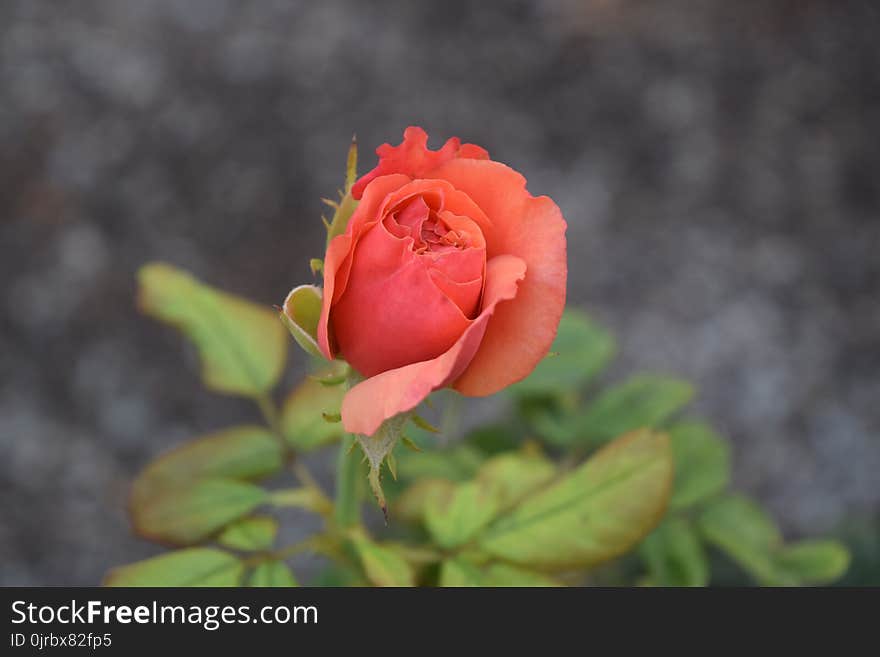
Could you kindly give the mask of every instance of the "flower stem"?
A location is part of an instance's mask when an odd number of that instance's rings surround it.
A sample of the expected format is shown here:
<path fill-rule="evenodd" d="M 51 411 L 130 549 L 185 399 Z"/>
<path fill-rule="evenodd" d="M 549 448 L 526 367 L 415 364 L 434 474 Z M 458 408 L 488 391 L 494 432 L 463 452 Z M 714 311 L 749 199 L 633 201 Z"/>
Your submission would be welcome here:
<path fill-rule="evenodd" d="M 255 400 L 267 424 L 279 437 L 283 437 L 277 408 L 271 397 L 267 393 L 255 398 Z"/>
<path fill-rule="evenodd" d="M 255 399 L 265 420 L 279 444 L 286 461 L 290 463 L 291 469 L 297 478 L 304 487 L 310 490 L 319 502 L 318 508 L 322 509 L 321 514 L 328 520 L 332 519 L 334 506 L 332 501 L 321 487 L 305 465 L 296 457 L 296 453 L 286 439 L 280 419 L 280 415 L 276 405 L 269 395 L 265 394 Z"/>
<path fill-rule="evenodd" d="M 335 523 L 341 529 L 346 529 L 360 524 L 360 506 L 358 496 L 358 486 L 359 480 L 362 475 L 359 465 L 361 454 L 359 449 L 353 449 L 354 445 L 349 438 L 344 438 L 341 442 L 337 459 L 336 478 Z"/>

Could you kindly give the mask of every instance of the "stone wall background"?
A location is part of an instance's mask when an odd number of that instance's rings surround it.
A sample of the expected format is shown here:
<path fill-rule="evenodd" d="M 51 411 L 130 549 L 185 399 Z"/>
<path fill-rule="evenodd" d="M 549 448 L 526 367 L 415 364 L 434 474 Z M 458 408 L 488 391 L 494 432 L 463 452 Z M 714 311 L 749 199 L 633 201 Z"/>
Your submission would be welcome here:
<path fill-rule="evenodd" d="M 553 195 L 570 222 L 570 303 L 584 306 L 619 335 L 621 374 L 645 369 L 681 374 L 699 385 L 698 407 L 734 442 L 737 484 L 769 505 L 792 537 L 877 521 L 880 505 L 880 13 L 876 3 L 835 0 L 776 0 L 759 3 L 599 0 L 468 1 L 367 3 L 355 1 L 105 0 L 77 3 L 11 0 L 0 7 L 0 584 L 93 584 L 108 567 L 147 556 L 157 549 L 131 535 L 124 513 L 127 484 L 154 454 L 194 434 L 256 417 L 246 402 L 212 396 L 198 388 L 194 359 L 173 333 L 135 313 L 134 272 L 145 261 L 160 258 L 185 267 L 212 283 L 270 304 L 309 276 L 306 263 L 321 247 L 320 200 L 339 185 L 347 141 L 357 131 L 366 163 L 375 144 L 397 140 L 408 123 L 425 126 L 435 146 L 453 134 L 478 143 L 527 175 L 532 192 Z"/>

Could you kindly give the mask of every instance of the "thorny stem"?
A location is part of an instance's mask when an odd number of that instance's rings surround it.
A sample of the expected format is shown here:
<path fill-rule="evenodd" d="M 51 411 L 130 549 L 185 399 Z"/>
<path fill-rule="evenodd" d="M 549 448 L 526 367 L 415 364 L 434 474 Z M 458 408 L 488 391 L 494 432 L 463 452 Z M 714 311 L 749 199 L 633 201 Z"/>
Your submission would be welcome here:
<path fill-rule="evenodd" d="M 363 531 L 358 512 L 356 478 L 360 462 L 356 454 L 349 453 L 350 446 L 343 439 L 340 448 L 337 476 L 344 478 L 347 485 L 336 491 L 347 499 L 333 500 L 328 496 L 308 469 L 299 459 L 284 435 L 277 406 L 269 395 L 263 395 L 255 399 L 265 421 L 278 441 L 284 455 L 297 479 L 321 501 L 321 514 L 325 521 L 325 527 L 323 532 L 278 549 L 254 554 L 244 560 L 245 565 L 252 566 L 268 561 L 284 561 L 303 552 L 321 553 L 333 558 L 348 562 L 350 558 L 342 548 L 344 542 L 352 531 Z M 399 548 L 407 560 L 419 566 L 441 561 L 445 553 L 432 546 L 412 546 L 400 545 Z M 445 430 L 457 429 L 460 402 L 456 394 L 447 404 L 442 419 Z M 352 370 L 346 383 L 348 387 L 357 383 L 360 377 Z M 383 504 L 383 514 L 387 512 Z"/>

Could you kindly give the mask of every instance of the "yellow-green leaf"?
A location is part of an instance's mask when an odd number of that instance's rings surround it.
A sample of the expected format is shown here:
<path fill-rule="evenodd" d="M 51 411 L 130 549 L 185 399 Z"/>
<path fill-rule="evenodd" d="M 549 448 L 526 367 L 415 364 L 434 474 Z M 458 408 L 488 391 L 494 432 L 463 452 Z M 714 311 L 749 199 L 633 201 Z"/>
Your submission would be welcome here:
<path fill-rule="evenodd" d="M 443 587 L 558 587 L 560 583 L 544 574 L 512 566 L 508 564 L 496 563 L 483 567 L 476 565 L 461 557 L 452 557 L 443 563 L 440 574 L 439 585 Z"/>
<path fill-rule="evenodd" d="M 668 436 L 640 430 L 617 439 L 599 451 L 584 464 L 562 479 L 528 498 L 510 512 L 499 517 L 478 539 L 483 550 L 504 560 L 541 570 L 560 569 L 590 566 L 610 559 L 626 551 L 653 529 L 665 511 L 671 488 L 673 468 Z"/>
<path fill-rule="evenodd" d="M 487 566 L 484 572 L 486 586 L 499 587 L 560 587 L 561 583 L 541 573 L 502 563 L 494 563 Z"/>
<path fill-rule="evenodd" d="M 796 577 L 799 581 L 809 584 L 825 584 L 833 582 L 843 576 L 849 567 L 850 559 L 849 553 L 845 546 L 834 540 L 807 540 L 786 546 L 779 551 L 775 558 L 777 568 Z"/>
<path fill-rule="evenodd" d="M 344 386 L 326 386 L 313 379 L 306 379 L 287 396 L 282 409 L 281 420 L 283 433 L 292 446 L 301 451 L 309 451 L 326 445 L 340 439 L 344 433 L 341 423 L 327 422 L 322 413 L 338 414 L 345 391 Z"/>
<path fill-rule="evenodd" d="M 578 441 L 585 441 L 594 444 L 601 444 L 625 433 L 642 428 L 656 428 L 682 407 L 689 402 L 693 394 L 693 388 L 689 383 L 673 378 L 649 375 L 640 375 L 606 391 L 590 404 L 578 423 Z"/>
<path fill-rule="evenodd" d="M 478 566 L 458 557 L 453 557 L 443 562 L 441 569 L 439 583 L 440 587 L 478 587 L 483 586 L 483 574 Z"/>
<path fill-rule="evenodd" d="M 785 546 L 775 523 L 758 505 L 743 496 L 731 495 L 714 501 L 704 510 L 699 519 L 699 528 L 706 540 L 721 549 L 755 578 L 759 584 L 773 586 L 790 586 L 802 584 L 816 584 L 834 581 L 846 571 L 849 563 L 849 555 L 846 549 L 836 541 L 822 540 L 809 540 Z"/>
<path fill-rule="evenodd" d="M 504 452 L 516 450 L 521 442 L 523 429 L 518 422 L 508 424 L 502 423 L 483 425 L 469 432 L 465 437 L 463 442 L 484 454 L 493 455 Z"/>
<path fill-rule="evenodd" d="M 264 489 L 251 483 L 222 479 L 199 479 L 190 484 L 157 493 L 144 503 L 132 507 L 132 520 L 136 531 L 147 538 L 182 545 L 188 545 L 201 541 L 229 523 L 249 513 L 266 501 L 268 494 Z"/>
<path fill-rule="evenodd" d="M 593 321 L 587 314 L 581 311 L 569 309 L 565 311 L 559 324 L 556 338 L 550 349 L 551 354 L 540 362 L 529 377 L 511 387 L 511 391 L 519 395 L 542 395 L 565 394 L 584 385 L 601 372 L 614 355 L 615 349 L 615 341 L 612 335 Z"/>
<path fill-rule="evenodd" d="M 457 547 L 466 543 L 491 522 L 499 512 L 514 505 L 521 499 L 554 477 L 555 469 L 552 463 L 537 453 L 522 452 L 499 455 L 488 460 L 481 466 L 473 480 L 453 485 L 437 479 L 424 479 L 405 492 L 400 502 L 405 516 L 422 520 L 438 545 L 447 548 Z"/>
<path fill-rule="evenodd" d="M 660 524 L 640 545 L 639 551 L 654 584 L 661 586 L 685 586 L 692 587 L 707 586 L 709 579 L 709 565 L 699 537 L 687 520 L 682 518 L 669 518 Z"/>
<path fill-rule="evenodd" d="M 496 488 L 489 482 L 477 480 L 456 485 L 444 495 L 435 495 L 427 500 L 424 519 L 425 525 L 438 545 L 445 548 L 453 548 L 464 544 L 472 538 L 493 519 L 500 508 L 499 499 Z"/>
<path fill-rule="evenodd" d="M 553 479 L 556 473 L 556 469 L 552 462 L 539 453 L 524 451 L 521 452 L 501 454 L 486 461 L 477 472 L 476 479 L 490 486 L 497 498 L 498 507 L 503 508 L 512 506 L 531 493 Z"/>
<path fill-rule="evenodd" d="M 384 587 L 409 587 L 414 586 L 415 580 L 414 573 L 409 563 L 395 550 L 372 541 L 362 534 L 354 533 L 351 538 L 351 543 L 360 561 L 367 578 L 374 585 Z"/>
<path fill-rule="evenodd" d="M 127 587 L 186 587 L 237 586 L 240 582 L 244 569 L 243 563 L 233 555 L 220 550 L 209 548 L 191 548 L 172 552 L 111 570 L 103 581 L 106 586 Z"/>
<path fill-rule="evenodd" d="M 429 502 L 433 498 L 444 498 L 452 495 L 455 484 L 445 479 L 433 478 L 420 479 L 404 490 L 402 494 L 393 503 L 393 515 L 398 516 L 405 520 L 412 522 L 422 522 Z"/>
<path fill-rule="evenodd" d="M 713 501 L 700 515 L 698 525 L 701 533 L 707 540 L 725 552 L 735 561 L 754 576 L 759 583 L 771 585 L 791 585 L 797 583 L 796 578 L 786 574 L 776 567 L 773 556 L 782 546 L 782 537 L 775 523 L 757 504 L 740 495 L 730 495 Z"/>
<path fill-rule="evenodd" d="M 208 388 L 220 393 L 257 397 L 269 391 L 279 379 L 285 364 L 287 349 L 287 339 L 273 312 L 269 309 L 203 284 L 186 272 L 163 263 L 150 263 L 139 270 L 139 306 L 144 312 L 181 330 L 198 348 L 202 365 L 202 379 Z"/>
<path fill-rule="evenodd" d="M 670 507 L 674 509 L 682 509 L 704 501 L 722 492 L 728 485 L 730 477 L 730 452 L 728 444 L 706 424 L 694 421 L 684 421 L 669 427 L 669 432 L 675 466 L 675 477 Z"/>
<path fill-rule="evenodd" d="M 278 472 L 283 464 L 282 451 L 278 441 L 267 429 L 259 426 L 240 426 L 210 434 L 188 442 L 165 453 L 148 465 L 134 482 L 132 492 L 132 506 L 137 507 L 148 503 L 150 498 L 169 489 L 191 484 L 194 480 L 207 478 L 220 479 L 255 480 Z"/>
<path fill-rule="evenodd" d="M 259 564 L 255 567 L 250 577 L 248 584 L 251 587 L 297 587 L 298 583 L 294 575 L 288 566 L 282 562 L 278 561 L 267 561 Z"/>
<path fill-rule="evenodd" d="M 267 550 L 273 545 L 278 529 L 278 521 L 272 516 L 252 516 L 240 520 L 226 527 L 217 539 L 218 543 L 225 547 L 245 551 Z"/>
<path fill-rule="evenodd" d="M 322 587 L 362 587 L 369 586 L 369 582 L 365 580 L 363 575 L 354 568 L 338 562 L 333 562 L 319 572 L 314 581 L 310 583 L 311 586 Z"/>
<path fill-rule="evenodd" d="M 317 331 L 322 305 L 322 290 L 315 285 L 302 285 L 291 290 L 284 302 L 280 318 L 300 347 L 310 355 L 319 358 L 324 358 L 317 344 Z"/>
<path fill-rule="evenodd" d="M 429 444 L 422 447 L 422 451 L 400 450 L 398 454 L 398 463 L 401 475 L 404 480 L 412 481 L 425 478 L 442 478 L 454 481 L 463 481 L 469 479 L 474 475 L 486 456 L 471 445 L 460 443 L 449 447 L 438 449 L 433 447 Z"/>

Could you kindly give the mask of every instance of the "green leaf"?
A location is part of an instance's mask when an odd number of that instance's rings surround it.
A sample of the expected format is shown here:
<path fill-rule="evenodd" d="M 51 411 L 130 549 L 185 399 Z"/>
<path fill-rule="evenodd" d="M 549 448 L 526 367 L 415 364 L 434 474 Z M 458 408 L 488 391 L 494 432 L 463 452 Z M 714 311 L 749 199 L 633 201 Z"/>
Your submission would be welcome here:
<path fill-rule="evenodd" d="M 622 554 L 653 529 L 665 511 L 671 488 L 673 468 L 668 436 L 640 430 L 619 438 L 600 450 L 584 464 L 556 483 L 531 496 L 510 512 L 499 517 L 480 537 L 479 545 L 485 551 L 504 560 L 542 570 L 572 568 L 590 566 Z"/>
<path fill-rule="evenodd" d="M 229 523 L 249 513 L 266 501 L 268 494 L 263 488 L 250 483 L 220 479 L 202 479 L 181 487 L 168 489 L 152 497 L 145 503 L 132 507 L 132 521 L 137 532 L 150 539 L 182 545 L 197 543 Z"/>
<path fill-rule="evenodd" d="M 284 302 L 280 316 L 281 320 L 300 347 L 310 355 L 319 358 L 324 358 L 317 344 L 317 330 L 322 308 L 322 290 L 315 285 L 301 285 L 291 290 Z"/>
<path fill-rule="evenodd" d="M 582 387 L 603 370 L 615 353 L 615 341 L 612 335 L 593 321 L 587 314 L 581 311 L 568 309 L 563 315 L 559 324 L 556 338 L 550 350 L 551 354 L 540 362 L 530 376 L 509 389 L 518 395 L 547 395 L 566 394 L 570 391 Z"/>
<path fill-rule="evenodd" d="M 357 554 L 368 580 L 376 586 L 389 587 L 409 587 L 414 586 L 415 580 L 413 570 L 407 561 L 397 552 L 391 548 L 383 546 L 372 541 L 360 533 L 352 533 L 351 544 Z"/>
<path fill-rule="evenodd" d="M 264 477 L 279 471 L 282 465 L 281 449 L 276 439 L 263 427 L 242 426 L 226 430 L 197 439 L 170 451 L 151 463 L 133 483 L 130 510 L 135 528 L 148 538 L 184 545 L 198 542 L 226 524 L 245 515 L 266 500 L 266 491 L 245 481 Z"/>
<path fill-rule="evenodd" d="M 439 585 L 443 587 L 552 587 L 561 586 L 558 582 L 542 574 L 506 564 L 496 563 L 484 568 L 478 566 L 461 557 L 452 557 L 442 564 Z"/>
<path fill-rule="evenodd" d="M 369 584 L 359 572 L 355 569 L 340 563 L 332 563 L 319 572 L 314 581 L 310 585 L 318 587 L 357 587 L 368 586 Z"/>
<path fill-rule="evenodd" d="M 403 498 L 404 512 L 410 516 L 421 511 L 421 518 L 437 544 L 445 548 L 453 548 L 467 543 L 501 511 L 515 504 L 532 491 L 551 480 L 555 474 L 554 465 L 537 453 L 514 453 L 496 456 L 484 463 L 473 480 L 452 486 L 422 483 L 436 481 L 432 479 L 422 480 Z M 423 496 L 421 500 L 416 497 L 420 492 Z"/>
<path fill-rule="evenodd" d="M 463 481 L 472 478 L 485 458 L 484 454 L 472 446 L 461 443 L 441 449 L 433 448 L 425 448 L 419 452 L 408 450 L 404 451 L 400 450 L 397 456 L 401 477 L 405 480 L 413 481 L 424 478 L 442 478 L 454 481 Z"/>
<path fill-rule="evenodd" d="M 267 550 L 273 545 L 278 529 L 278 521 L 270 516 L 252 516 L 240 520 L 228 526 L 217 539 L 219 544 L 225 547 L 245 551 L 252 551 Z"/>
<path fill-rule="evenodd" d="M 669 428 L 669 432 L 675 466 L 675 477 L 670 507 L 674 509 L 683 509 L 704 501 L 720 493 L 728 486 L 730 478 L 730 451 L 727 443 L 706 424 L 693 421 L 684 421 Z"/>
<path fill-rule="evenodd" d="M 709 565 L 699 537 L 687 520 L 680 518 L 670 518 L 661 523 L 640 545 L 639 551 L 654 584 L 661 586 L 683 586 L 694 587 L 707 586 L 709 579 Z"/>
<path fill-rule="evenodd" d="M 485 571 L 485 585 L 495 587 L 560 587 L 561 583 L 543 574 L 502 563 L 495 563 L 489 565 Z"/>
<path fill-rule="evenodd" d="M 453 495 L 455 484 L 445 479 L 433 478 L 419 479 L 405 490 L 395 501 L 393 508 L 394 515 L 398 515 L 405 520 L 412 522 L 423 522 L 429 501 L 435 498 L 443 499 Z"/>
<path fill-rule="evenodd" d="M 512 506 L 531 493 L 553 479 L 556 474 L 556 467 L 539 453 L 524 452 L 501 454 L 486 461 L 478 471 L 476 479 L 491 488 L 500 509 Z"/>
<path fill-rule="evenodd" d="M 750 573 L 762 584 L 775 585 L 790 585 L 796 583 L 796 578 L 786 575 L 777 568 L 774 562 L 774 553 L 782 547 L 782 537 L 775 523 L 757 504 L 740 495 L 730 495 L 713 501 L 700 515 L 698 525 L 700 531 L 707 541 L 721 549 Z"/>
<path fill-rule="evenodd" d="M 136 505 L 140 500 L 162 492 L 168 488 L 188 484 L 199 478 L 224 478 L 242 480 L 254 480 L 266 477 L 279 471 L 283 464 L 282 451 L 278 441 L 267 429 L 259 426 L 240 426 L 209 434 L 186 443 L 167 452 L 148 465 L 135 481 L 133 487 L 133 497 Z"/>
<path fill-rule="evenodd" d="M 105 578 L 104 585 L 119 587 L 183 587 L 238 586 L 245 567 L 238 558 L 226 552 L 210 548 L 190 548 L 172 552 L 111 570 Z"/>
<path fill-rule="evenodd" d="M 747 498 L 737 495 L 731 495 L 714 501 L 702 513 L 699 520 L 699 528 L 706 539 L 726 553 L 762 585 L 777 586 L 790 586 L 807 583 L 814 584 L 831 582 L 841 576 L 850 564 L 848 550 L 835 541 L 825 540 L 805 541 L 786 546 L 776 525 L 759 506 Z"/>
<path fill-rule="evenodd" d="M 602 393 L 588 408 L 578 423 L 578 434 L 574 439 L 596 445 L 602 444 L 625 433 L 642 428 L 656 428 L 691 400 L 694 388 L 688 383 L 678 379 L 649 375 L 639 375 Z"/>
<path fill-rule="evenodd" d="M 345 432 L 341 424 L 326 422 L 322 413 L 339 413 L 345 390 L 343 386 L 328 387 L 313 379 L 306 379 L 288 395 L 282 407 L 281 416 L 282 431 L 291 445 L 301 451 L 310 451 L 339 440 Z"/>
<path fill-rule="evenodd" d="M 465 436 L 463 443 L 473 447 L 485 454 L 492 455 L 515 450 L 522 441 L 522 431 L 521 427 L 500 423 L 481 426 L 471 431 Z"/>
<path fill-rule="evenodd" d="M 431 496 L 426 503 L 424 521 L 435 542 L 443 548 L 453 548 L 464 544 L 472 538 L 493 519 L 500 508 L 499 498 L 496 489 L 488 481 L 472 481 L 457 485 L 445 494 Z"/>
<path fill-rule="evenodd" d="M 440 587 L 478 587 L 483 586 L 484 579 L 483 574 L 479 567 L 462 558 L 457 557 L 453 557 L 443 562 L 441 569 L 439 583 Z"/>
<path fill-rule="evenodd" d="M 207 388 L 220 393 L 257 397 L 269 391 L 278 380 L 285 366 L 287 343 L 283 330 L 271 310 L 200 283 L 188 273 L 163 263 L 150 263 L 139 270 L 139 306 L 142 311 L 181 330 L 198 348 L 202 365 L 202 378 Z"/>
<path fill-rule="evenodd" d="M 298 586 L 298 582 L 289 567 L 281 561 L 267 561 L 259 564 L 255 567 L 250 577 L 249 584 L 250 587 L 294 587 Z"/>
<path fill-rule="evenodd" d="M 149 538 L 184 545 L 199 541 L 224 525 L 246 514 L 265 500 L 266 491 L 243 481 L 261 478 L 279 471 L 282 466 L 281 449 L 277 441 L 266 429 L 256 426 L 242 426 L 208 435 L 171 450 L 151 463 L 133 483 L 130 510 L 135 528 Z"/>
<path fill-rule="evenodd" d="M 825 584 L 833 582 L 843 576 L 849 567 L 850 559 L 849 553 L 845 546 L 834 540 L 808 540 L 785 546 L 775 557 L 775 563 L 778 569 L 803 583 L 814 584 Z"/>

